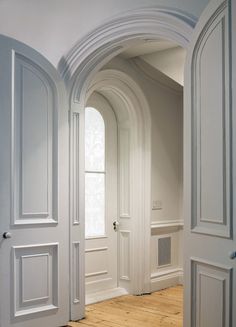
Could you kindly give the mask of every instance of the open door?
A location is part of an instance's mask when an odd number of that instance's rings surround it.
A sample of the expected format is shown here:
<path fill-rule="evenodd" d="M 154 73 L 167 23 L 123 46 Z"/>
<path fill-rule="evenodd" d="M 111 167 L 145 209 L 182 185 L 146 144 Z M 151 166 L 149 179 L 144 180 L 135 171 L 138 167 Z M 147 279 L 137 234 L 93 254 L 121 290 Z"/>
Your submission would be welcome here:
<path fill-rule="evenodd" d="M 55 68 L 36 51 L 12 39 L 0 36 L 0 151 L 1 155 L 0 166 L 0 293 L 0 327 L 37 327 L 48 326 L 53 327 L 66 325 L 69 318 L 69 260 L 68 181 L 68 117 L 63 84 Z"/>
<path fill-rule="evenodd" d="M 235 146 L 236 116 L 235 100 L 232 96 L 235 91 L 235 57 L 235 39 L 236 1 L 215 0 L 210 2 L 197 24 L 189 50 L 186 64 L 185 91 L 184 133 L 185 147 L 184 167 L 185 175 L 185 232 L 184 236 L 185 264 L 185 304 L 184 327 L 221 327 L 236 326 L 236 317 L 235 313 L 236 301 L 236 259 L 236 237 L 235 230 L 236 226 L 235 207 L 235 160 L 236 150 Z"/>

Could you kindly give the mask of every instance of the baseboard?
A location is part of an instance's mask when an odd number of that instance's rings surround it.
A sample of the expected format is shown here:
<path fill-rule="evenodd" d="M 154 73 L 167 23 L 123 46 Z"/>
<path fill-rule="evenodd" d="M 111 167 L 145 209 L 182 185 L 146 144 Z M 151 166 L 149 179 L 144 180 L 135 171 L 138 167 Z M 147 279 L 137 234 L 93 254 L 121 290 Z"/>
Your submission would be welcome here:
<path fill-rule="evenodd" d="M 124 288 L 118 287 L 119 288 L 108 289 L 108 290 L 96 292 L 97 293 L 86 294 L 86 298 L 85 303 L 86 301 L 86 305 L 95 303 L 100 302 L 106 300 L 124 295 L 127 295 L 128 293 Z"/>
<path fill-rule="evenodd" d="M 183 283 L 183 270 L 179 268 L 175 268 L 177 269 L 172 269 L 157 273 L 153 273 L 151 276 L 151 292 L 153 292 L 170 287 L 178 285 Z"/>
<path fill-rule="evenodd" d="M 183 285 L 183 270 L 179 277 L 179 284 L 182 285 Z"/>

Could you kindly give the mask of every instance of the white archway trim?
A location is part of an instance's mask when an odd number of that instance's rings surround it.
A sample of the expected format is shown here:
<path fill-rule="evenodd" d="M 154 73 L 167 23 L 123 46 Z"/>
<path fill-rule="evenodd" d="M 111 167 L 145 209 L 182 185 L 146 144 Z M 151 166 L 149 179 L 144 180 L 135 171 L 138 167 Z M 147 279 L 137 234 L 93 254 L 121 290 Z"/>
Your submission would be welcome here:
<path fill-rule="evenodd" d="M 130 150 L 131 157 L 130 178 L 133 182 L 131 186 L 131 206 L 132 210 L 131 219 L 131 230 L 133 241 L 131 247 L 131 286 L 130 291 L 136 294 L 140 294 L 145 292 L 149 292 L 150 282 L 150 257 L 145 250 L 150 247 L 150 232 L 151 210 L 151 117 L 148 103 L 141 89 L 135 81 L 123 72 L 111 69 L 107 69 L 97 73 L 90 86 L 86 96 L 87 100 L 93 92 L 108 93 L 114 93 L 120 100 L 123 105 L 121 110 L 126 110 L 128 119 L 128 127 L 131 135 Z M 117 118 L 118 122 L 121 121 L 119 112 L 120 108 L 117 110 L 112 102 Z M 121 112 L 121 117 L 125 116 Z"/>
<path fill-rule="evenodd" d="M 140 40 L 145 40 L 162 38 L 170 40 L 177 43 L 182 47 L 186 47 L 192 34 L 193 29 L 196 23 L 196 19 L 192 16 L 180 11 L 158 7 L 151 7 L 131 11 L 115 17 L 91 32 L 85 37 L 69 52 L 67 56 L 63 57 L 60 62 L 58 68 L 69 89 L 74 85 L 72 95 L 73 100 L 79 101 L 83 95 L 83 90 L 87 88 L 91 79 L 88 79 L 94 71 L 98 71 L 106 62 Z"/>

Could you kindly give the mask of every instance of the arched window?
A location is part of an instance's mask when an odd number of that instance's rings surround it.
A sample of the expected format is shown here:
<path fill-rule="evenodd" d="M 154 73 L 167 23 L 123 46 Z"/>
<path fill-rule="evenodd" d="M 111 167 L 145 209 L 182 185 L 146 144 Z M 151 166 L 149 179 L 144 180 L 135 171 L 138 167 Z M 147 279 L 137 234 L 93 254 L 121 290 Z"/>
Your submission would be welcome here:
<path fill-rule="evenodd" d="M 105 127 L 104 120 L 99 111 L 91 107 L 86 107 L 85 112 L 85 238 L 104 236 L 105 234 Z"/>

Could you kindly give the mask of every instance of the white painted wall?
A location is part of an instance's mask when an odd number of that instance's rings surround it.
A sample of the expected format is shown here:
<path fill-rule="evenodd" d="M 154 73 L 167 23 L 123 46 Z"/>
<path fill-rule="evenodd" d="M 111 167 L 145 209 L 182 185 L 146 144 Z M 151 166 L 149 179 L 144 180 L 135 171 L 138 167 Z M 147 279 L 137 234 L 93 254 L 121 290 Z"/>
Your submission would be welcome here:
<path fill-rule="evenodd" d="M 181 169 L 183 164 L 182 159 L 183 154 L 182 149 L 182 136 L 181 132 L 182 122 L 182 107 L 181 94 L 176 94 L 168 89 L 164 90 L 160 88 L 149 89 L 150 94 L 148 97 L 151 105 L 152 115 L 152 201 L 161 201 L 161 209 L 155 210 L 152 211 L 152 221 L 175 220 L 182 219 L 182 204 L 180 200 L 182 192 L 182 178 Z"/>
<path fill-rule="evenodd" d="M 155 68 L 159 70 L 180 84 L 183 85 L 184 79 L 184 66 L 186 54 L 186 50 L 180 47 L 177 47 L 169 49 L 141 56 L 141 60 L 142 59 Z"/>
<path fill-rule="evenodd" d="M 121 0 L 85 0 L 19 0 L 0 0 L 0 34 L 6 35 L 21 41 L 34 48 L 44 55 L 56 66 L 61 58 L 70 50 L 75 43 L 88 33 L 106 20 L 110 20 L 115 15 L 137 8 L 151 6 L 162 6 L 176 8 L 198 17 L 205 7 L 209 0 Z"/>
<path fill-rule="evenodd" d="M 115 68 L 125 72 L 139 84 L 143 91 L 150 106 L 152 121 L 152 201 L 159 200 L 162 202 L 162 209 L 158 210 L 152 210 L 151 222 L 157 224 L 182 220 L 182 192 L 183 188 L 182 179 L 183 151 L 182 143 L 183 135 L 183 113 L 182 90 L 178 92 L 167 86 L 162 84 L 154 79 L 155 74 L 150 78 L 132 63 L 132 60 L 125 60 L 121 58 L 116 58 L 107 64 L 105 68 Z M 151 279 L 152 283 L 151 289 L 155 290 L 178 283 L 182 280 L 182 227 L 160 227 L 152 228 L 151 235 Z M 168 267 L 160 268 L 157 265 L 157 260 L 158 252 L 157 243 L 160 236 L 170 235 L 172 242 L 171 254 L 172 258 L 171 263 Z"/>

